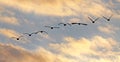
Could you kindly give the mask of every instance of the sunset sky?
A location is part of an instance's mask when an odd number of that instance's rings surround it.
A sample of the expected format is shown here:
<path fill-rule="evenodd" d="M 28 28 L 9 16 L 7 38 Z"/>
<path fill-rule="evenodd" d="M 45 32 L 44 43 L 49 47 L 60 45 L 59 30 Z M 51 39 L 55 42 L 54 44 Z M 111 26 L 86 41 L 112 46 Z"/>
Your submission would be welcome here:
<path fill-rule="evenodd" d="M 0 0 L 0 62 L 119 62 L 120 60 L 120 0 Z M 73 23 L 76 22 L 84 23 L 88 24 L 87 26 L 81 25 L 75 25 L 69 26 L 57 25 L 60 23 Z M 30 33 L 38 31 L 42 31 L 41 30 L 45 31 L 49 34 L 43 33 L 44 34 L 37 33 L 39 34 L 34 34 L 31 36 L 24 35 L 24 33 Z M 95 23 L 91 22 L 88 17 L 90 17 L 94 19 L 99 18 Z M 61 27 L 54 29 L 50 29 L 44 26 L 50 26 Z M 104 16 L 108 18 L 112 15 L 113 15 L 110 21 L 108 21 L 102 17 Z M 12 37 L 18 37 L 20 36 L 24 36 L 19 39 L 21 40 L 16 40 L 16 39 Z"/>

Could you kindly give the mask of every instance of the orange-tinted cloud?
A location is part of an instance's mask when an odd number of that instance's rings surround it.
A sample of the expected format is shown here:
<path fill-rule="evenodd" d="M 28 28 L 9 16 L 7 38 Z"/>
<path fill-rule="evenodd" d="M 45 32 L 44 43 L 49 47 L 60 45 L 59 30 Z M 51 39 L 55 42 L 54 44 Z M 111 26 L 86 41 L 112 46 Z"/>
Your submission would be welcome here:
<path fill-rule="evenodd" d="M 0 34 L 1 34 L 9 38 L 12 37 L 18 37 L 19 35 L 16 31 L 9 29 L 2 28 L 4 29 L 0 29 Z"/>
<path fill-rule="evenodd" d="M 51 44 L 49 45 L 53 47 L 51 48 L 56 48 L 54 49 L 58 51 L 56 52 L 60 52 L 60 53 L 65 55 L 70 56 L 77 58 L 79 58 L 75 60 L 82 61 L 82 59 L 87 62 L 99 62 L 99 61 L 97 58 L 96 60 L 97 56 L 99 58 L 101 58 L 100 61 L 106 62 L 104 61 L 112 62 L 111 58 L 108 57 L 111 56 L 116 58 L 113 60 L 119 61 L 119 59 L 116 59 L 118 58 L 120 53 L 119 52 L 111 51 L 113 50 L 115 46 L 119 45 L 114 39 L 110 38 L 106 38 L 99 36 L 95 36 L 90 39 L 85 38 L 75 39 L 71 37 L 66 37 L 65 40 L 66 42 L 59 44 Z M 119 47 L 118 48 L 119 50 Z M 95 58 L 94 57 L 95 55 Z"/>
<path fill-rule="evenodd" d="M 35 61 L 36 62 L 46 62 L 45 58 L 44 58 L 41 56 L 40 55 L 38 56 L 29 52 L 24 49 L 20 47 L 8 44 L 9 45 L 1 44 L 0 45 L 0 51 L 1 49 L 0 54 L 1 54 L 0 57 L 0 62 L 10 62 L 8 61 L 15 62 L 27 62 L 25 61 L 31 62 Z"/>
<path fill-rule="evenodd" d="M 31 52 L 28 51 L 23 48 L 21 48 L 21 47 L 10 44 L 2 44 L 1 42 L 0 47 L 0 51 L 1 49 L 0 54 L 0 62 L 10 62 L 8 61 L 17 62 L 27 62 L 25 61 L 32 62 L 57 62 L 55 61 L 60 62 L 65 62 L 63 61 L 71 62 L 75 62 L 75 60 L 69 59 L 64 56 L 60 55 L 54 54 L 51 52 L 41 47 L 37 48 L 35 51 Z"/>
<path fill-rule="evenodd" d="M 19 22 L 15 17 L 11 16 L 0 16 L 0 22 L 2 22 L 13 25 L 20 25 Z"/>
<path fill-rule="evenodd" d="M 88 0 L 90 1 L 82 0 L 66 0 L 68 1 L 64 0 L 33 0 L 35 1 L 29 0 L 16 0 L 8 1 L 10 0 L 6 1 L 0 0 L 0 3 L 8 6 L 16 8 L 23 11 L 24 12 L 29 12 L 27 13 L 32 12 L 33 12 L 37 14 L 50 15 L 60 16 L 64 16 L 75 15 L 75 14 L 77 15 L 81 14 L 82 15 L 86 15 L 90 14 L 99 16 L 105 13 L 111 13 L 111 9 L 110 11 L 101 0 L 100 1 Z"/>
<path fill-rule="evenodd" d="M 105 26 L 100 26 L 99 25 L 98 30 L 104 33 L 110 34 L 114 34 L 115 32 L 116 31 L 120 29 L 111 25 L 107 25 Z"/>
<path fill-rule="evenodd" d="M 100 36 L 96 36 L 91 39 L 83 38 L 79 39 L 75 39 L 70 37 L 67 37 L 66 36 L 65 41 L 67 41 L 67 42 L 59 44 L 51 44 L 52 48 L 57 48 L 53 51 L 57 51 L 57 53 L 55 53 L 42 47 L 38 46 L 35 50 L 31 52 L 19 46 L 17 46 L 10 44 L 4 44 L 0 43 L 0 62 L 10 62 L 8 61 L 17 62 L 27 62 L 25 61 L 31 62 L 35 61 L 36 62 L 79 62 L 83 61 L 88 62 L 100 62 L 98 61 L 104 62 L 108 62 L 119 61 L 120 59 L 119 52 L 112 51 L 111 48 L 113 49 L 115 44 L 116 45 L 117 45 L 115 40 L 114 40 L 110 38 L 106 38 L 106 39 Z M 107 51 L 101 50 L 95 50 L 99 48 L 98 47 L 102 47 Z M 98 56 L 101 59 L 97 59 Z M 115 58 L 114 59 L 114 60 L 111 59 Z M 112 57 L 114 58 L 111 58 Z"/>
<path fill-rule="evenodd" d="M 10 39 L 17 40 L 11 37 L 17 37 L 21 36 L 21 34 L 17 32 L 16 31 L 11 29 L 1 28 L 0 30 L 0 34 L 2 34 L 2 35 L 7 37 L 8 38 L 12 38 Z M 21 42 L 24 43 L 31 42 L 31 41 L 24 37 L 23 37 Z"/>

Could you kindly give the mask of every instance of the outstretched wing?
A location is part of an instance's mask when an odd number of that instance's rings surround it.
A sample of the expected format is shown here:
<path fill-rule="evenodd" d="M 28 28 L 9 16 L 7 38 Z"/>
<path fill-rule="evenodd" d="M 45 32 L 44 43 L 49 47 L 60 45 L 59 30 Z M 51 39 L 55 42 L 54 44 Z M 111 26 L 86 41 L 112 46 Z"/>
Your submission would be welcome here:
<path fill-rule="evenodd" d="M 24 36 L 20 36 L 18 37 L 10 37 L 15 39 L 19 38 L 19 39 Z"/>
<path fill-rule="evenodd" d="M 66 23 L 70 26 L 72 25 L 70 23 Z"/>
<path fill-rule="evenodd" d="M 107 19 L 104 15 L 103 18 L 107 20 L 108 18 Z"/>
<path fill-rule="evenodd" d="M 94 20 L 90 17 L 87 18 L 91 21 L 92 21 Z"/>
<path fill-rule="evenodd" d="M 70 23 L 73 24 L 78 24 L 76 23 Z"/>
<path fill-rule="evenodd" d="M 22 33 L 25 34 L 29 35 L 29 33 Z"/>
<path fill-rule="evenodd" d="M 45 31 L 37 31 L 36 34 L 44 32 L 44 33 L 49 34 Z"/>
<path fill-rule="evenodd" d="M 32 36 L 32 34 L 36 34 L 38 33 L 35 32 L 31 33 Z"/>
<path fill-rule="evenodd" d="M 96 21 L 100 18 L 97 18 L 93 21 Z"/>
<path fill-rule="evenodd" d="M 83 23 L 79 23 L 83 25 L 88 25 L 84 23 Z"/>
<path fill-rule="evenodd" d="M 109 18 L 110 20 L 113 15 L 112 13 L 110 17 Z"/>
<path fill-rule="evenodd" d="M 59 23 L 58 25 L 65 24 L 63 23 Z"/>
<path fill-rule="evenodd" d="M 44 27 L 51 28 L 51 26 L 50 26 L 46 26 Z"/>
<path fill-rule="evenodd" d="M 42 31 L 47 34 L 49 34 L 45 31 Z"/>
<path fill-rule="evenodd" d="M 55 28 L 61 28 L 59 27 L 52 27 Z"/>

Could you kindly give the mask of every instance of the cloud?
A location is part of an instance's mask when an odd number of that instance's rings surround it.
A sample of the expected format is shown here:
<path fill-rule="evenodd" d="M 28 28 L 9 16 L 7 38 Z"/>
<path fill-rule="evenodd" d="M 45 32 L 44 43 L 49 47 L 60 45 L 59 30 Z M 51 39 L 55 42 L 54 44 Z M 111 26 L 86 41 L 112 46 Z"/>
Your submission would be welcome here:
<path fill-rule="evenodd" d="M 51 44 L 52 48 L 56 48 L 52 50 L 52 51 L 48 49 L 42 48 L 44 47 L 38 46 L 37 48 L 32 51 L 27 50 L 19 46 L 18 46 L 11 44 L 6 44 L 0 43 L 0 62 L 10 62 L 8 61 L 17 62 L 26 62 L 26 59 L 29 62 L 34 62 L 32 61 L 37 62 L 100 62 L 98 61 L 107 62 L 111 62 L 116 61 L 116 62 L 120 60 L 119 52 L 113 51 L 114 46 L 118 44 L 117 43 L 114 39 L 108 38 L 104 38 L 100 36 L 94 36 L 93 38 L 89 39 L 85 38 L 75 39 L 71 37 L 66 37 L 65 40 L 66 42 L 59 44 Z M 101 48 L 99 47 L 103 48 L 103 50 L 99 50 L 98 48 Z M 58 52 L 54 53 L 56 52 L 54 51 L 60 51 Z M 115 60 L 112 60 L 113 59 Z"/>
<path fill-rule="evenodd" d="M 116 0 L 119 2 L 120 2 L 120 0 Z"/>
<path fill-rule="evenodd" d="M 52 42 L 57 42 L 52 37 L 45 33 L 45 34 L 42 34 L 40 33 L 40 34 L 38 34 L 39 35 L 39 37 L 41 37 L 41 38 L 37 38 L 38 41 L 43 41 L 43 39 L 45 40 L 46 39 L 46 40 L 52 41 Z M 41 39 L 42 38 L 42 39 Z"/>
<path fill-rule="evenodd" d="M 33 12 L 37 14 L 49 15 L 62 16 L 74 15 L 77 14 L 75 15 L 83 14 L 81 15 L 86 15 L 90 14 L 99 16 L 100 15 L 106 13 L 111 13 L 111 9 L 110 11 L 103 2 L 102 0 L 97 1 L 95 0 L 84 1 L 86 0 L 82 1 L 84 0 L 66 0 L 68 1 L 64 0 L 33 0 L 35 1 L 29 0 L 12 0 L 12 2 L 10 1 L 0 0 L 0 3 L 4 5 L 12 7 L 23 11 L 24 12 L 29 12 L 27 13 L 32 12 Z"/>
<path fill-rule="evenodd" d="M 21 35 L 16 32 L 16 31 L 9 29 L 2 28 L 1 30 L 0 28 L 0 34 L 1 34 L 9 38 L 13 37 L 17 37 Z"/>
<path fill-rule="evenodd" d="M 7 9 L 2 6 L 0 6 L 0 14 L 4 14 L 5 13 L 9 15 L 14 16 L 15 14 L 15 13 Z"/>
<path fill-rule="evenodd" d="M 8 44 L 7 45 L 3 44 L 0 44 L 0 51 L 1 49 L 0 54 L 1 54 L 0 57 L 0 62 L 10 62 L 8 61 L 15 62 L 27 62 L 25 61 L 31 62 L 35 61 L 36 62 L 46 62 L 45 57 L 43 60 L 43 57 L 39 55 L 39 56 L 36 55 L 31 53 L 20 47 Z"/>
<path fill-rule="evenodd" d="M 115 32 L 116 31 L 120 29 L 116 27 L 111 25 L 107 25 L 105 26 L 100 26 L 99 25 L 98 30 L 104 33 L 110 34 L 114 34 Z"/>
<path fill-rule="evenodd" d="M 110 38 L 106 38 L 99 36 L 95 36 L 90 39 L 85 38 L 75 39 L 71 37 L 67 37 L 66 36 L 65 41 L 67 41 L 59 44 L 50 44 L 50 46 L 56 50 L 56 51 L 60 53 L 71 57 L 72 56 L 73 58 L 77 58 L 76 60 L 80 61 L 93 62 L 99 62 L 99 60 L 105 62 L 105 61 L 109 62 L 113 62 L 110 57 L 114 57 L 115 59 L 113 60 L 119 61 L 119 60 L 118 58 L 120 53 L 116 51 L 113 51 L 114 47 L 117 47 L 115 46 L 119 45 L 114 39 Z M 116 48 L 119 49 L 119 48 L 120 47 Z"/>
<path fill-rule="evenodd" d="M 77 22 L 79 22 L 81 20 L 77 18 L 73 18 L 69 20 L 70 23 Z"/>
<path fill-rule="evenodd" d="M 70 59 L 66 57 L 63 55 L 59 54 L 55 54 L 43 48 L 40 47 L 36 49 L 36 51 L 38 54 L 39 56 L 39 53 L 42 57 L 46 59 L 46 62 L 66 62 L 64 61 L 71 62 L 75 62 L 75 60 L 74 59 Z"/>
<path fill-rule="evenodd" d="M 2 12 L 4 8 L 0 6 L 0 14 Z"/>
<path fill-rule="evenodd" d="M 0 47 L 0 51 L 1 49 L 0 54 L 0 62 L 10 62 L 8 61 L 17 62 L 24 62 L 28 61 L 29 62 L 34 62 L 32 61 L 37 62 L 65 62 L 63 61 L 71 62 L 75 62 L 75 60 L 69 59 L 61 55 L 58 55 L 54 54 L 51 52 L 41 47 L 37 48 L 35 51 L 31 52 L 30 53 L 27 49 L 26 51 L 25 49 L 18 46 L 17 46 L 10 44 L 2 44 L 1 42 Z"/>
<path fill-rule="evenodd" d="M 14 17 L 10 16 L 0 16 L 0 22 L 2 22 L 13 25 L 20 25 L 19 21 Z"/>

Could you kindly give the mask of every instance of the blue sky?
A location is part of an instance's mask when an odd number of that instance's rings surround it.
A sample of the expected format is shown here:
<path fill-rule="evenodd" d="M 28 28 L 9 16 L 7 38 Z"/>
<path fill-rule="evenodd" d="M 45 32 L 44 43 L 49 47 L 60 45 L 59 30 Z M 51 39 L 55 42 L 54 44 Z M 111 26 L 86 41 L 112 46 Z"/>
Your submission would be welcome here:
<path fill-rule="evenodd" d="M 120 43 L 119 45 L 120 39 L 120 10 L 119 4 L 120 6 L 120 0 L 98 0 L 100 1 L 92 0 L 63 0 L 5 0 L 0 0 L 0 51 L 1 49 L 0 56 L 0 62 L 10 62 L 8 61 L 17 62 L 26 62 L 27 59 L 28 61 L 29 62 L 41 62 L 39 61 L 46 62 L 95 62 L 119 62 L 120 60 Z M 89 24 L 86 26 L 78 25 L 68 26 L 57 25 L 62 22 L 63 23 L 68 23 L 79 22 Z M 35 32 L 40 30 L 43 30 L 49 33 L 47 34 L 37 34 L 30 37 L 30 36 L 23 35 L 23 33 L 30 33 Z M 97 23 L 91 23 L 91 21 L 87 18 L 90 17 L 95 18 L 99 17 L 99 19 L 95 22 Z M 52 29 L 54 30 L 44 27 L 45 26 L 54 26 L 61 27 L 58 29 Z M 110 21 L 106 21 L 102 16 L 109 17 L 112 15 L 113 13 L 113 15 Z M 11 37 L 17 37 L 22 36 L 20 35 L 25 36 L 19 40 L 17 40 Z"/>

